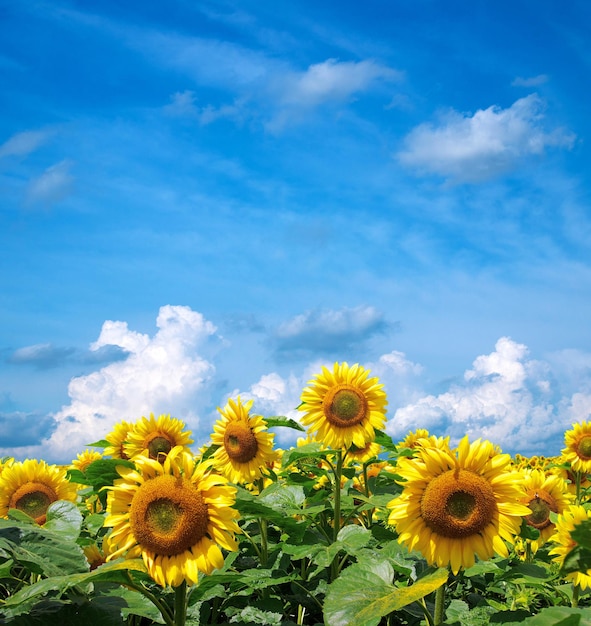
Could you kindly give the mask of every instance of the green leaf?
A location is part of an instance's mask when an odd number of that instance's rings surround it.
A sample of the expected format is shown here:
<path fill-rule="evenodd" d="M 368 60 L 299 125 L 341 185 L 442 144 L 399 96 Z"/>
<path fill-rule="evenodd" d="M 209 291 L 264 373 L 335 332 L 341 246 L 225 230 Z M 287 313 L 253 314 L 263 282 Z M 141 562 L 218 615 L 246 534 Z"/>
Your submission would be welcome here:
<path fill-rule="evenodd" d="M 294 429 L 300 431 L 305 432 L 305 428 L 304 428 L 295 420 L 291 418 L 284 416 L 272 416 L 263 418 L 269 428 L 278 427 L 285 427 Z"/>
<path fill-rule="evenodd" d="M 25 587 L 12 596 L 6 599 L 5 606 L 17 606 L 32 598 L 42 596 L 51 591 L 64 592 L 69 588 L 93 582 L 110 582 L 118 584 L 125 584 L 130 582 L 126 572 L 134 571 L 142 573 L 148 573 L 142 559 L 131 559 L 122 561 L 115 561 L 101 565 L 93 571 L 63 576 L 53 576 L 41 580 L 29 586 Z"/>
<path fill-rule="evenodd" d="M 448 570 L 442 567 L 407 587 L 397 587 L 392 584 L 393 570 L 389 563 L 383 562 L 371 569 L 365 564 L 354 564 L 342 572 L 340 576 L 329 586 L 324 605 L 324 617 L 326 626 L 377 626 L 381 618 L 428 595 L 447 582 Z"/>
<path fill-rule="evenodd" d="M 104 448 L 108 447 L 112 445 L 109 441 L 103 439 L 92 443 L 86 444 L 86 447 L 97 447 Z"/>
<path fill-rule="evenodd" d="M 282 466 L 285 468 L 297 461 L 305 459 L 311 461 L 321 460 L 329 456 L 333 456 L 335 452 L 331 450 L 321 450 L 321 444 L 317 442 L 313 442 L 296 448 L 292 448 L 284 452 L 282 459 Z"/>
<path fill-rule="evenodd" d="M 43 529 L 57 533 L 62 539 L 75 541 L 80 534 L 82 523 L 82 515 L 76 505 L 72 502 L 62 500 L 52 503 L 47 510 L 47 519 Z"/>
<path fill-rule="evenodd" d="M 582 521 L 575 526 L 571 532 L 571 536 L 574 541 L 583 548 L 591 550 L 591 519 L 587 519 Z"/>
<path fill-rule="evenodd" d="M 375 442 L 382 446 L 385 450 L 392 451 L 396 452 L 398 448 L 394 443 L 391 437 L 384 432 L 379 430 L 375 430 Z"/>

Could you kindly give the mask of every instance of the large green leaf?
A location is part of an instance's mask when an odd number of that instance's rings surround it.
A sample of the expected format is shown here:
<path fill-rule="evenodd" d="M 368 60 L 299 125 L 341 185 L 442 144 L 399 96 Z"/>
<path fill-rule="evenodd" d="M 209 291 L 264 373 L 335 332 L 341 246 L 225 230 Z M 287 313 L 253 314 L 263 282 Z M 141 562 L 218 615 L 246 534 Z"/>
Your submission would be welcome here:
<path fill-rule="evenodd" d="M 92 582 L 109 582 L 119 584 L 129 583 L 128 572 L 134 571 L 146 574 L 146 568 L 141 559 L 132 559 L 104 564 L 89 572 L 59 576 L 55 575 L 41 580 L 33 584 L 23 588 L 15 594 L 7 598 L 4 607 L 17 607 L 33 598 L 39 598 L 51 591 L 62 593 L 73 587 L 82 586 Z"/>
<path fill-rule="evenodd" d="M 65 540 L 75 541 L 79 536 L 82 524 L 82 515 L 77 506 L 72 502 L 62 500 L 52 503 L 47 510 L 47 519 L 44 528 L 55 533 Z"/>
<path fill-rule="evenodd" d="M 326 626 L 377 626 L 381 618 L 428 595 L 444 584 L 448 578 L 448 571 L 444 568 L 440 568 L 407 587 L 396 587 L 391 583 L 394 573 L 391 565 L 386 560 L 370 566 L 366 563 L 361 564 L 357 563 L 344 570 L 338 578 L 329 586 L 324 605 L 324 618 Z"/>

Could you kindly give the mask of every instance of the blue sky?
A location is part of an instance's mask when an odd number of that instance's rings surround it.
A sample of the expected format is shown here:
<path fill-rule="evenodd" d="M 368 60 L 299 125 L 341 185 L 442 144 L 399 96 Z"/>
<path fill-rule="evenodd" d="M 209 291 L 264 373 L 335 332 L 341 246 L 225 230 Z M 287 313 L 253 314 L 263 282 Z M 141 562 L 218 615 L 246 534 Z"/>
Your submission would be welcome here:
<path fill-rule="evenodd" d="M 117 420 L 167 412 L 186 421 L 198 445 L 207 441 L 216 412 L 232 394 L 254 399 L 257 413 L 297 415 L 300 391 L 323 364 L 361 362 L 383 381 L 389 398 L 387 431 L 396 439 L 419 426 L 457 439 L 465 433 L 488 438 L 509 452 L 558 454 L 565 430 L 591 413 L 591 196 L 588 88 L 591 72 L 591 7 L 585 0 L 488 2 L 314 2 L 274 3 L 265 1 L 77 2 L 2 2 L 0 11 L 0 454 L 68 462 L 89 442 L 103 437 Z M 278 433 L 279 444 L 290 443 L 285 433 Z"/>

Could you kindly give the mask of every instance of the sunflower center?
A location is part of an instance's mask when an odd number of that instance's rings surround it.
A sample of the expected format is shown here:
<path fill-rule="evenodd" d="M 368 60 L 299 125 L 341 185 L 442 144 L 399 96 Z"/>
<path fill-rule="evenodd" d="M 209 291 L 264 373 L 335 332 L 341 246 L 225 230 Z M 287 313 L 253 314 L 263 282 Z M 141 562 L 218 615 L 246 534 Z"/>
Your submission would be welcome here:
<path fill-rule="evenodd" d="M 10 500 L 9 507 L 17 509 L 25 513 L 35 520 L 40 525 L 44 524 L 46 520 L 46 513 L 50 504 L 58 500 L 58 497 L 54 490 L 44 484 L 36 482 L 29 482 L 20 486 L 13 494 Z"/>
<path fill-rule="evenodd" d="M 130 513 L 130 526 L 136 540 L 141 547 L 159 555 L 170 556 L 179 554 L 189 549 L 206 535 L 209 522 L 208 509 L 199 490 L 194 487 L 190 481 L 169 475 L 164 475 L 149 480 L 139 487 L 131 502 Z"/>
<path fill-rule="evenodd" d="M 231 422 L 227 424 L 224 435 L 224 447 L 229 458 L 240 463 L 248 463 L 256 457 L 258 450 L 258 443 L 255 435 L 247 425 L 236 422 Z"/>
<path fill-rule="evenodd" d="M 457 469 L 448 471 L 432 479 L 425 489 L 421 502 L 421 513 L 424 520 L 431 530 L 442 536 L 455 539 L 462 538 L 481 532 L 493 519 L 497 509 L 493 488 L 484 477 L 463 469 Z"/>
<path fill-rule="evenodd" d="M 528 524 L 533 527 L 541 530 L 547 527 L 551 524 L 550 515 L 551 512 L 557 513 L 558 511 L 556 502 L 550 494 L 544 490 L 540 490 L 529 494 L 530 499 L 527 505 L 533 513 L 525 517 Z"/>
<path fill-rule="evenodd" d="M 578 456 L 586 460 L 591 460 L 591 435 L 584 435 L 579 441 L 577 446 L 577 450 Z"/>
<path fill-rule="evenodd" d="M 147 447 L 149 454 L 149 458 L 160 461 L 168 454 L 174 445 L 174 442 L 171 441 L 165 436 L 160 433 L 154 433 L 147 441 Z"/>
<path fill-rule="evenodd" d="M 354 426 L 362 422 L 368 414 L 368 404 L 367 399 L 361 390 L 349 384 L 343 383 L 330 389 L 325 396 L 323 402 L 323 407 L 324 413 L 327 419 L 332 425 L 340 427 L 347 427 Z"/>

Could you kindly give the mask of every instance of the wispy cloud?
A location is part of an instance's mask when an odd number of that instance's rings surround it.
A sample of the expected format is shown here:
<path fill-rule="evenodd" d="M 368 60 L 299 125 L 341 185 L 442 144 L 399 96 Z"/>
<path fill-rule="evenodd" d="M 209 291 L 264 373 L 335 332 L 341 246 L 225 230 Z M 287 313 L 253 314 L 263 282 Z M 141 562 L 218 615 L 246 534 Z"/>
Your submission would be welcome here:
<path fill-rule="evenodd" d="M 35 151 L 48 140 L 52 133 L 47 130 L 37 130 L 35 131 L 24 131 L 13 135 L 0 146 L 0 158 L 12 156 L 25 156 Z"/>
<path fill-rule="evenodd" d="M 3 448 L 22 447 L 34 445 L 44 438 L 49 436 L 55 426 L 55 422 L 51 416 L 34 413 L 15 412 L 5 413 L 0 411 L 0 439 Z"/>
<path fill-rule="evenodd" d="M 63 160 L 48 168 L 39 176 L 30 182 L 27 191 L 27 200 L 29 204 L 43 204 L 48 205 L 58 202 L 67 196 L 71 191 L 74 179 L 70 171 L 72 164 L 70 160 Z"/>
<path fill-rule="evenodd" d="M 517 77 L 511 82 L 512 86 L 525 87 L 530 88 L 539 86 L 548 82 L 549 76 L 545 74 L 540 74 L 535 76 L 529 77 Z"/>
<path fill-rule="evenodd" d="M 576 135 L 561 128 L 550 130 L 544 129 L 544 102 L 538 95 L 532 94 L 517 101 L 507 109 L 493 106 L 470 115 L 453 111 L 444 116 L 438 125 L 428 123 L 419 125 L 408 134 L 404 141 L 405 148 L 396 155 L 400 162 L 420 173 L 434 174 L 460 181 L 478 181 L 490 178 L 510 168 L 523 158 L 533 155 L 541 155 L 547 147 L 572 148 Z"/>
<path fill-rule="evenodd" d="M 384 332 L 392 326 L 387 322 L 383 313 L 371 306 L 360 306 L 353 308 L 344 308 L 336 310 L 324 310 L 318 309 L 307 311 L 282 324 L 276 329 L 272 341 L 278 355 L 288 353 L 295 358 L 307 358 L 313 355 L 344 355 L 354 349 L 358 351 L 361 345 L 377 334 Z"/>
<path fill-rule="evenodd" d="M 24 347 L 17 349 L 6 359 L 8 363 L 19 365 L 32 365 L 40 369 L 51 369 L 61 366 L 67 362 L 75 352 L 74 348 L 56 346 L 50 343 L 43 343 Z"/>

